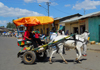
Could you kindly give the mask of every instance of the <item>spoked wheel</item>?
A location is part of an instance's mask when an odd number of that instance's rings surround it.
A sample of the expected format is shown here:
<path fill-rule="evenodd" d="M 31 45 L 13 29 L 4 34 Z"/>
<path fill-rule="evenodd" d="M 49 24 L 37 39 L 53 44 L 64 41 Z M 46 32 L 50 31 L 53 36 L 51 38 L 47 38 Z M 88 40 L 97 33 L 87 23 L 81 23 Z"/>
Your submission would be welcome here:
<path fill-rule="evenodd" d="M 47 57 L 47 51 L 39 53 L 36 53 L 36 56 L 39 61 L 44 61 Z"/>
<path fill-rule="evenodd" d="M 28 51 L 24 53 L 23 57 L 22 61 L 23 60 L 25 64 L 31 64 L 35 63 L 36 57 L 35 53 L 33 52 L 35 51 Z"/>

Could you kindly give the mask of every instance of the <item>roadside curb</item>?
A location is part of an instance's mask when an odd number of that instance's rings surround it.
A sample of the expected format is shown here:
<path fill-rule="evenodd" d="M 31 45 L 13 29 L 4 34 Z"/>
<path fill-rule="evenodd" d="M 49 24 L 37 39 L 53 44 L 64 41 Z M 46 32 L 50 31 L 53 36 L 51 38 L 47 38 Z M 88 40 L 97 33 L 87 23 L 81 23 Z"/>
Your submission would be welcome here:
<path fill-rule="evenodd" d="M 95 49 L 87 48 L 87 50 L 99 51 L 100 51 L 100 49 Z"/>
<path fill-rule="evenodd" d="M 100 45 L 96 44 L 90 45 L 92 44 L 88 44 L 87 46 L 87 50 L 99 51 L 100 51 Z"/>

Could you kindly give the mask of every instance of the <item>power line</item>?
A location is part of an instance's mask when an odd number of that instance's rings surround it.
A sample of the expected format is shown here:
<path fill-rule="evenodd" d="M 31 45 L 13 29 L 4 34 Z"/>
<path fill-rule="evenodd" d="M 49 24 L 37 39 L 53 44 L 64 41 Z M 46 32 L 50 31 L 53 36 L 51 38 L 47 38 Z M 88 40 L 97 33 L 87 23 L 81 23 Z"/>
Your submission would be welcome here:
<path fill-rule="evenodd" d="M 67 13 L 54 7 L 51 7 L 61 12 L 66 14 L 70 14 L 71 13 Z"/>

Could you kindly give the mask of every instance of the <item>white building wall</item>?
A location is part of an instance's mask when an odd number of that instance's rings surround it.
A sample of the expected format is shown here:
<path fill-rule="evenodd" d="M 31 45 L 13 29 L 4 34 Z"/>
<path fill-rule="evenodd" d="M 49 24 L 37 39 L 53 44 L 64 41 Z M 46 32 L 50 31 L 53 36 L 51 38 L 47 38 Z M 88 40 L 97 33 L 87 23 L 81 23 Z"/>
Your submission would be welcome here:
<path fill-rule="evenodd" d="M 65 33 L 68 29 L 69 30 L 69 34 L 72 33 L 74 33 L 74 27 L 78 27 L 78 31 L 80 34 L 80 27 L 81 25 L 85 25 L 85 30 L 88 30 L 88 19 L 85 19 L 80 22 L 79 21 L 77 22 L 69 23 L 65 23 Z M 81 22 L 84 21 L 86 22 Z"/>

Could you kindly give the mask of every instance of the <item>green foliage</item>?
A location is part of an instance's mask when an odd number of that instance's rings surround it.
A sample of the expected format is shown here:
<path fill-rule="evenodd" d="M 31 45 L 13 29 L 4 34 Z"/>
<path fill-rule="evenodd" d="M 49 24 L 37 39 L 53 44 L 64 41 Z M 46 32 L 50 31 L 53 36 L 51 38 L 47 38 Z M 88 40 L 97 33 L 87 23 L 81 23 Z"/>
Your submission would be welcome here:
<path fill-rule="evenodd" d="M 4 27 L 4 26 L 0 26 L 1 27 L 5 28 Z"/>
<path fill-rule="evenodd" d="M 16 28 L 15 24 L 13 22 L 9 22 L 9 24 L 8 22 L 6 28 L 12 28 L 12 29 Z"/>

